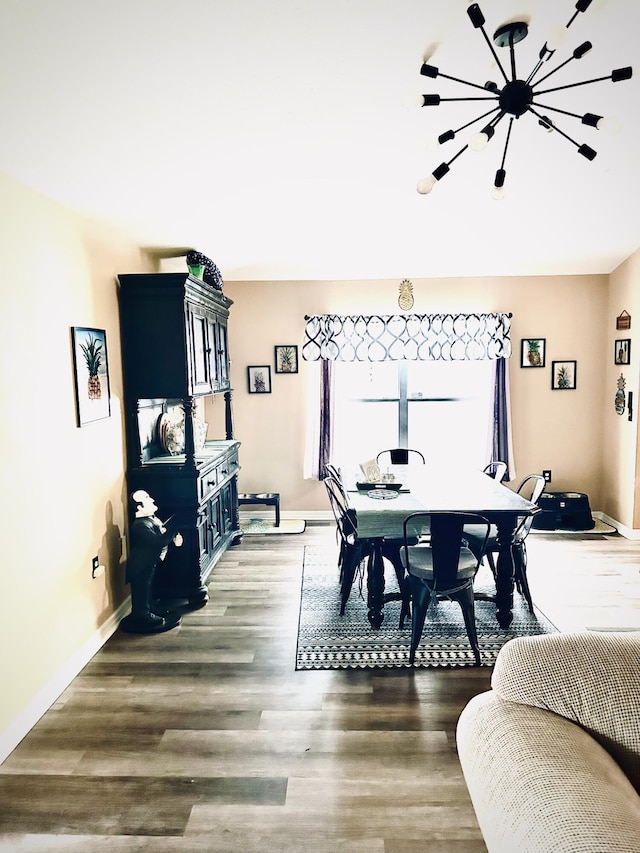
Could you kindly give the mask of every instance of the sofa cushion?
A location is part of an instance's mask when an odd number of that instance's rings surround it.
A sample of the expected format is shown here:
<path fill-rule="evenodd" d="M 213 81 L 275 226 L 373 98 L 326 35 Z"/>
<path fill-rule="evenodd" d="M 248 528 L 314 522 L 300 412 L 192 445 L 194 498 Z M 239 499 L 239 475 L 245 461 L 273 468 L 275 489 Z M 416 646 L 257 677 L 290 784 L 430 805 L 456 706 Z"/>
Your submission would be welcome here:
<path fill-rule="evenodd" d="M 501 700 L 493 691 L 475 696 L 463 710 L 457 725 L 457 745 L 464 776 L 489 853 L 638 853 L 640 834 L 640 801 L 629 780 L 617 763 L 586 731 L 563 717 L 535 707 Z"/>
<path fill-rule="evenodd" d="M 551 711 L 579 724 L 588 732 L 612 755 L 640 794 L 640 632 L 582 632 L 516 638 L 506 643 L 499 653 L 492 677 L 492 688 L 502 699 Z"/>

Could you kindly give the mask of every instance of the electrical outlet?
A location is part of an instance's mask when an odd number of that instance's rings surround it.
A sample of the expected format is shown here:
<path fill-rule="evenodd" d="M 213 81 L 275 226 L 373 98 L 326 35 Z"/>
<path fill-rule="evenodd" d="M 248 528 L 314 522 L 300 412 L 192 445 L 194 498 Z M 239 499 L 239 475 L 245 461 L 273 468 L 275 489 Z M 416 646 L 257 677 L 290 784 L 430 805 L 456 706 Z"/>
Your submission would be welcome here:
<path fill-rule="evenodd" d="M 92 558 L 92 578 L 96 578 L 101 572 L 99 571 L 100 567 L 99 561 L 99 557 L 97 555 Z"/>
<path fill-rule="evenodd" d="M 546 469 L 542 471 L 542 475 L 545 481 L 545 482 L 550 483 L 552 479 L 552 472 L 550 469 Z"/>

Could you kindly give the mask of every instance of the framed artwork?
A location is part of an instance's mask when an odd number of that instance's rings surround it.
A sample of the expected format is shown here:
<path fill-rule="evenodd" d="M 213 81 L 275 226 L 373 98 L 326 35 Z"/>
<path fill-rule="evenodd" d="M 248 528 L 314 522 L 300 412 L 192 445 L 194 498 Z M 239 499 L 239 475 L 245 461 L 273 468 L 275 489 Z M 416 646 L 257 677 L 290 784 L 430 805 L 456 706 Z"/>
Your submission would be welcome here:
<path fill-rule="evenodd" d="M 259 366 L 247 366 L 248 382 L 248 389 L 249 393 L 271 393 L 271 369 L 269 365 L 263 365 Z"/>
<path fill-rule="evenodd" d="M 614 351 L 614 361 L 616 365 L 630 365 L 630 355 L 631 339 L 619 339 L 614 342 L 615 346 Z"/>
<path fill-rule="evenodd" d="M 275 370 L 276 374 L 285 373 L 298 373 L 298 347 L 295 345 L 277 345 L 275 348 Z"/>
<path fill-rule="evenodd" d="M 534 368 L 538 367 L 543 368 L 545 365 L 546 338 L 526 338 L 521 340 L 521 362 L 520 366 L 523 368 Z"/>
<path fill-rule="evenodd" d="M 89 423 L 110 417 L 110 396 L 106 334 L 106 330 L 84 327 L 71 327 L 71 337 L 73 360 L 77 426 L 81 427 Z"/>
<path fill-rule="evenodd" d="M 552 361 L 552 390 L 576 390 L 576 382 L 577 362 L 574 360 L 569 360 L 565 361 Z"/>

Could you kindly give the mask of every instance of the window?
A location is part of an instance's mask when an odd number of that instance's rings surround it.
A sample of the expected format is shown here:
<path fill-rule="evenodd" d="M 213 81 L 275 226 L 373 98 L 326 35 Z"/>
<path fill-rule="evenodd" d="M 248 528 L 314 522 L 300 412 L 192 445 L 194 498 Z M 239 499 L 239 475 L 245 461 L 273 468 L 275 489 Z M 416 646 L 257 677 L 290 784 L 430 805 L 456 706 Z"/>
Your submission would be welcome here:
<path fill-rule="evenodd" d="M 403 361 L 335 363 L 335 394 L 332 459 L 338 464 L 350 464 L 372 458 L 383 449 L 399 446 L 412 447 L 421 451 L 427 459 L 451 456 L 457 463 L 483 468 L 487 461 L 487 449 L 491 426 L 491 399 L 494 361 L 489 360 L 476 361 Z"/>

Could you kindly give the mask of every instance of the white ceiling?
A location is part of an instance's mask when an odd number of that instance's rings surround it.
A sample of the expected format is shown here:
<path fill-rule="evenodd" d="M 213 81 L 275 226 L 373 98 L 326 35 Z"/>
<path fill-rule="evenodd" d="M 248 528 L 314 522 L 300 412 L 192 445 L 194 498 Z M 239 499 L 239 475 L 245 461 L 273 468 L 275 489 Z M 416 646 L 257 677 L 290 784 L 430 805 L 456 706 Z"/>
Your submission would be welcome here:
<path fill-rule="evenodd" d="M 459 127 L 489 107 L 482 103 L 444 103 L 440 107 L 406 110 L 404 95 L 431 92 L 454 98 L 478 93 L 461 84 L 419 76 L 424 58 L 446 73 L 478 83 L 501 80 L 481 32 L 471 27 L 466 0 L 187 0 L 175 4 L 134 0 L 22 0 L 0 8 L 0 170 L 67 205 L 127 227 L 143 246 L 193 246 L 215 260 L 226 280 L 403 278 L 500 275 L 608 273 L 640 246 L 639 0 L 595 0 L 570 28 L 568 46 L 555 54 L 561 60 L 587 38 L 594 50 L 553 77 L 550 86 L 607 75 L 614 67 L 637 65 L 634 79 L 614 84 L 606 81 L 545 97 L 548 102 L 575 113 L 616 114 L 624 122 L 621 134 L 611 137 L 556 113 L 558 126 L 579 143 L 586 142 L 599 152 L 591 164 L 557 133 L 545 134 L 531 115 L 515 122 L 506 165 L 508 195 L 498 203 L 489 194 L 501 160 L 506 121 L 482 155 L 466 151 L 428 197 L 416 193 L 416 182 L 457 152 L 475 126 L 439 150 L 432 142 L 443 130 Z M 526 76 L 554 24 L 566 24 L 575 10 L 575 0 L 481 0 L 488 36 L 505 21 L 528 21 L 530 35 L 516 48 L 519 76 Z M 498 49 L 508 71 L 508 49 Z"/>

